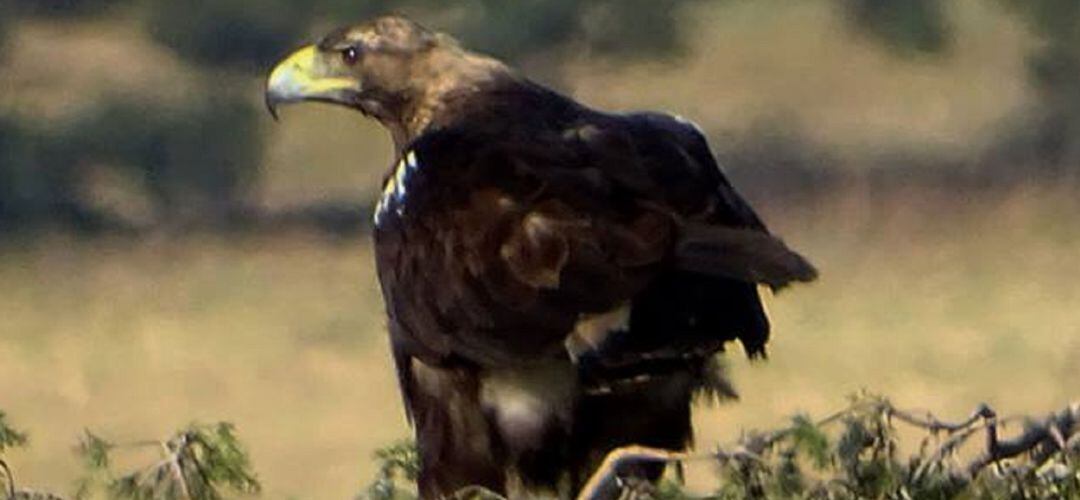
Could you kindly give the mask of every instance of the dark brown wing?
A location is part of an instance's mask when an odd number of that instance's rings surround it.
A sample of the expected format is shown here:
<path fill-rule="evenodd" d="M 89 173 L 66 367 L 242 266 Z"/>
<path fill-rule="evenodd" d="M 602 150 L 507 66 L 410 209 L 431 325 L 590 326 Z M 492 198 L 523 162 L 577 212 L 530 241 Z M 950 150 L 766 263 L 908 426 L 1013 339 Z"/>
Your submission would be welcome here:
<path fill-rule="evenodd" d="M 692 124 L 679 118 L 656 113 L 640 113 L 626 117 L 632 126 L 639 144 L 646 144 L 651 151 L 652 175 L 658 186 L 664 186 L 668 203 L 679 208 L 683 218 L 677 246 L 673 250 L 678 268 L 700 273 L 767 285 L 774 289 L 781 288 L 795 281 L 810 281 L 816 278 L 817 273 L 813 266 L 801 256 L 788 248 L 781 240 L 770 234 L 758 216 L 745 200 L 738 194 L 719 168 L 702 133 Z"/>
<path fill-rule="evenodd" d="M 392 321 L 400 322 L 404 343 L 426 360 L 441 363 L 457 360 L 484 365 L 506 365 L 561 353 L 564 339 L 582 314 L 602 312 L 626 301 L 643 288 L 662 265 L 676 237 L 669 214 L 637 206 L 636 200 L 589 163 L 582 146 L 556 137 L 533 137 L 528 140 L 449 131 L 421 136 L 407 151 L 419 165 L 403 181 L 406 201 L 397 207 L 392 196 L 383 208 L 376 234 L 380 276 Z"/>
<path fill-rule="evenodd" d="M 813 275 L 811 267 L 767 233 L 758 218 L 733 190 L 716 167 L 700 135 L 693 128 L 661 115 L 612 116 L 586 112 L 547 119 L 537 110 L 531 120 L 472 122 L 421 136 L 406 152 L 417 164 L 403 176 L 393 175 L 402 193 L 400 206 L 386 206 L 377 232 L 381 276 L 392 321 L 400 322 L 401 341 L 418 355 L 437 362 L 456 360 L 483 365 L 511 364 L 562 353 L 564 339 L 584 315 L 606 312 L 627 305 L 634 307 L 629 331 L 608 350 L 618 358 L 647 351 L 715 351 L 724 341 L 739 338 L 755 353 L 764 342 L 768 328 L 757 297 L 755 281 L 777 286 Z"/>
<path fill-rule="evenodd" d="M 716 163 L 703 135 L 695 126 L 678 118 L 656 113 L 641 113 L 618 117 L 617 130 L 624 130 L 636 161 L 613 164 L 612 169 L 636 167 L 635 177 L 646 179 L 634 193 L 641 203 L 671 212 L 676 234 L 663 266 L 646 287 L 634 297 L 629 329 L 611 334 L 584 364 L 593 363 L 593 377 L 605 379 L 676 370 L 692 369 L 729 341 L 739 339 L 750 356 L 762 355 L 769 336 L 769 323 L 758 294 L 757 283 L 779 288 L 795 281 L 810 281 L 817 275 L 812 265 L 769 233 L 755 212 L 733 188 Z"/>

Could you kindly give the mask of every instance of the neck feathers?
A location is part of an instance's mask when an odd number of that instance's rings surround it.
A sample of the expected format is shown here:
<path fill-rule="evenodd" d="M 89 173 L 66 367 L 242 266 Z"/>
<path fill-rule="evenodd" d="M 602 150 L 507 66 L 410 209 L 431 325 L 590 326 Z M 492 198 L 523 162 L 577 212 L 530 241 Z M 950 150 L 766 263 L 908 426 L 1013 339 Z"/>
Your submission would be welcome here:
<path fill-rule="evenodd" d="M 412 73 L 413 84 L 403 102 L 400 114 L 383 122 L 391 131 L 399 152 L 411 141 L 432 127 L 449 124 L 467 108 L 483 104 L 476 101 L 487 93 L 519 80 L 513 71 L 503 63 L 491 58 L 463 50 L 455 45 L 439 46 L 418 57 Z"/>

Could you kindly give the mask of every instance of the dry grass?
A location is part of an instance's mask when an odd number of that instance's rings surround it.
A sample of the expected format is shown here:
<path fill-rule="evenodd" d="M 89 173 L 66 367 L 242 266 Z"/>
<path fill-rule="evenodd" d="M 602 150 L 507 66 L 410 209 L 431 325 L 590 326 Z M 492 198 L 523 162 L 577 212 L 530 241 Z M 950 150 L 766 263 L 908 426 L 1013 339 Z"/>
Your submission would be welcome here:
<path fill-rule="evenodd" d="M 64 491 L 79 469 L 69 448 L 83 425 L 120 440 L 160 435 L 192 419 L 229 419 L 238 425 L 266 484 L 267 497 L 343 498 L 354 492 L 373 469 L 367 458 L 372 449 L 406 433 L 383 333 L 383 321 L 367 241 L 337 243 L 296 235 L 271 238 L 202 238 L 138 243 L 47 237 L 0 253 L 0 279 L 6 286 L 0 302 L 0 405 L 33 434 L 33 447 L 10 457 L 27 483 Z M 745 427 L 771 426 L 802 410 L 819 414 L 838 405 L 846 394 L 864 387 L 885 392 L 905 406 L 929 406 L 945 417 L 964 415 L 981 400 L 1005 412 L 1041 412 L 1080 396 L 1069 380 L 1080 378 L 1080 310 L 1080 271 L 1071 260 L 1080 241 L 1080 221 L 1067 216 L 1080 207 L 1069 193 L 1034 188 L 996 197 L 956 199 L 949 192 L 902 192 L 871 198 L 856 190 L 797 210 L 761 203 L 777 230 L 819 263 L 824 278 L 813 286 L 797 288 L 770 301 L 776 329 L 770 362 L 753 366 L 732 355 L 741 403 L 697 412 L 699 443 L 729 440 Z"/>
<path fill-rule="evenodd" d="M 769 363 L 759 367 L 737 362 L 736 375 L 745 397 L 740 407 L 756 407 L 772 417 L 761 422 L 762 413 L 752 412 L 744 419 L 712 415 L 728 425 L 702 427 L 731 432 L 745 424 L 766 425 L 790 415 L 794 394 L 799 407 L 819 413 L 836 406 L 839 397 L 865 386 L 884 392 L 906 406 L 925 405 L 945 414 L 965 415 L 982 400 L 1006 413 L 1040 411 L 1080 396 L 1076 386 L 1067 382 L 1080 376 L 1080 311 L 1074 307 L 1080 297 L 1080 269 L 1070 261 L 1080 238 L 1080 221 L 1070 215 L 1078 208 L 1072 192 L 1041 188 L 1029 188 L 1002 195 L 971 197 L 947 190 L 897 192 L 874 200 L 852 192 L 807 213 L 772 217 L 795 244 L 816 258 L 824 275 L 818 284 L 775 297 L 770 306 L 777 327 Z M 701 435 L 706 443 L 721 435 L 706 432 Z"/>
<path fill-rule="evenodd" d="M 163 435 L 191 420 L 229 419 L 238 425 L 266 482 L 268 498 L 283 498 L 292 494 L 313 498 L 343 498 L 357 490 L 368 467 L 368 451 L 406 432 L 382 333 L 383 320 L 365 245 L 333 245 L 296 238 L 234 242 L 217 239 L 130 244 L 126 242 L 80 242 L 58 237 L 38 241 L 23 249 L 6 249 L 0 259 L 0 278 L 7 290 L 0 302 L 0 382 L 0 403 L 33 435 L 33 446 L 12 456 L 23 482 L 65 491 L 79 470 L 70 448 L 83 425 L 120 440 Z"/>

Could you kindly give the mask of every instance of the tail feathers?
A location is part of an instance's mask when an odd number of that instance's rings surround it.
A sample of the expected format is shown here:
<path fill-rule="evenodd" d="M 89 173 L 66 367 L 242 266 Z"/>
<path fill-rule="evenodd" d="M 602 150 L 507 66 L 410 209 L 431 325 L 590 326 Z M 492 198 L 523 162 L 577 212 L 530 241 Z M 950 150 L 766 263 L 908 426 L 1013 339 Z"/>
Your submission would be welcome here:
<path fill-rule="evenodd" d="M 763 231 L 696 224 L 684 226 L 675 250 L 676 264 L 682 269 L 689 271 L 767 285 L 774 290 L 780 289 L 794 282 L 809 282 L 817 278 L 818 272 L 809 261 L 789 248 L 779 239 Z"/>

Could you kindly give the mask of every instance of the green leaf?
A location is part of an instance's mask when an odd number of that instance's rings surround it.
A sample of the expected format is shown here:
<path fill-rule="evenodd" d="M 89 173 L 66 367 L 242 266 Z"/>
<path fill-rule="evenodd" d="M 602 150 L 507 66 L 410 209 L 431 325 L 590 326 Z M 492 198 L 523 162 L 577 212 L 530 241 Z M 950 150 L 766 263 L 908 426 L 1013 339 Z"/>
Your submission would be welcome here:
<path fill-rule="evenodd" d="M 800 414 L 792 418 L 791 438 L 794 448 L 807 456 L 818 469 L 825 469 L 832 461 L 828 436 L 814 424 L 808 416 Z"/>
<path fill-rule="evenodd" d="M 180 435 L 171 442 L 175 442 L 181 437 L 190 446 L 187 455 L 193 459 L 192 465 L 201 476 L 207 488 L 214 489 L 220 486 L 225 486 L 237 492 L 255 494 L 261 490 L 261 486 L 251 467 L 247 453 L 236 436 L 234 425 L 225 421 L 212 425 L 192 424 L 185 433 Z"/>
<path fill-rule="evenodd" d="M 0 410 L 0 454 L 10 448 L 25 446 L 28 441 L 28 436 L 23 432 L 17 431 L 8 424 L 6 414 Z"/>
<path fill-rule="evenodd" d="M 84 435 L 77 446 L 76 452 L 83 460 L 86 467 L 91 470 L 107 470 L 109 466 L 109 452 L 116 446 L 97 436 L 87 429 L 84 429 Z"/>
<path fill-rule="evenodd" d="M 419 477 L 420 465 L 418 450 L 412 441 L 403 440 L 386 447 L 378 449 L 374 454 L 374 458 L 381 464 L 375 479 L 366 487 L 366 494 L 359 497 L 374 500 L 411 500 L 418 497 L 411 486 Z M 399 479 L 403 479 L 411 485 L 403 487 L 397 483 Z"/>

